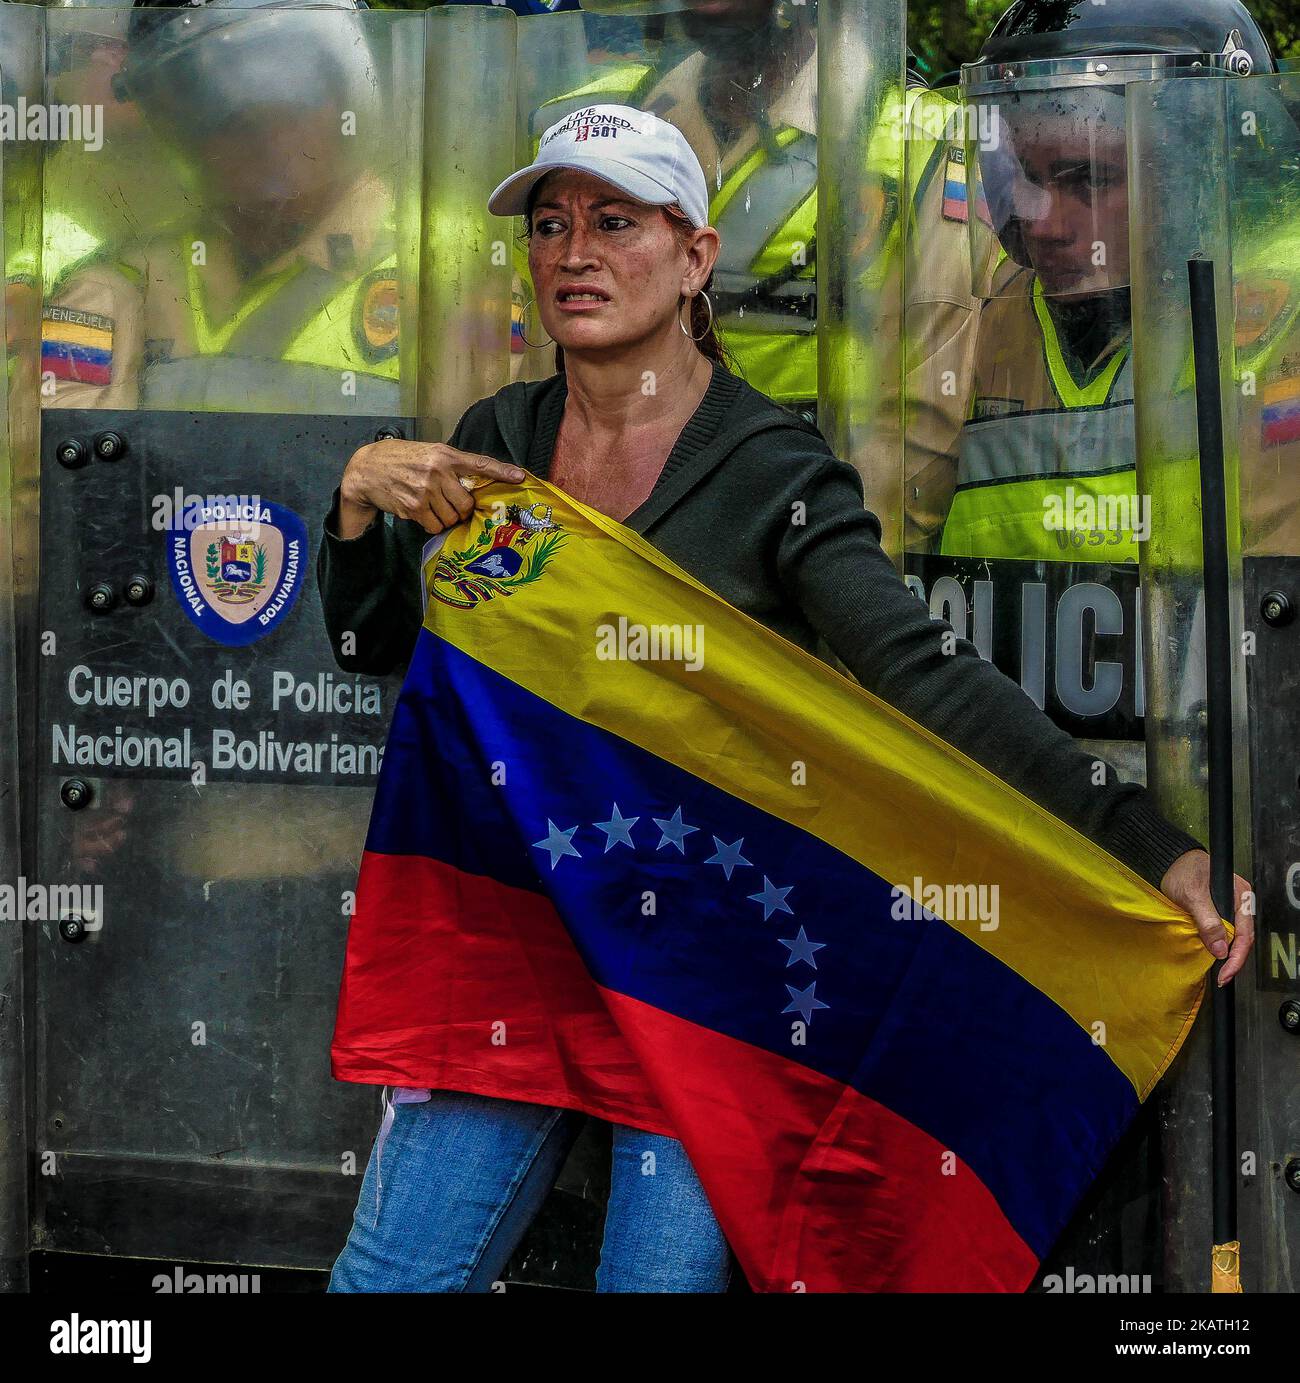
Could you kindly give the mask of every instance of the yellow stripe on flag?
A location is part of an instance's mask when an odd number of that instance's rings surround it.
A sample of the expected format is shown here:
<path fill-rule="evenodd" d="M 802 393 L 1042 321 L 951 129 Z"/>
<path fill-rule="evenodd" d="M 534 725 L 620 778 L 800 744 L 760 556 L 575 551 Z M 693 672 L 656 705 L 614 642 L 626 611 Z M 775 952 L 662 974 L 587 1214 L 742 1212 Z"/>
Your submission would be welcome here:
<path fill-rule="evenodd" d="M 112 350 L 113 332 L 110 330 L 67 322 L 44 319 L 42 326 L 42 339 L 46 341 L 79 346 L 102 350 Z"/>

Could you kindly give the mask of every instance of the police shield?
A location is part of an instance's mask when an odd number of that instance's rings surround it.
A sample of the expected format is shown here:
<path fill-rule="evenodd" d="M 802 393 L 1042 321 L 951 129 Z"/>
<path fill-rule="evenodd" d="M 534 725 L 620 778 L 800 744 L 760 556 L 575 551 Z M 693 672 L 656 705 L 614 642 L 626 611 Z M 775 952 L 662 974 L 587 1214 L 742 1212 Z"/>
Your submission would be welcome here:
<path fill-rule="evenodd" d="M 954 129 L 918 167 L 932 192 L 914 233 L 919 245 L 937 244 L 958 222 L 965 233 L 969 279 L 965 298 L 948 283 L 952 255 L 922 254 L 908 299 L 905 566 L 913 588 L 1071 734 L 1097 744 L 1126 777 L 1142 780 L 1144 703 L 1137 569 L 1144 520 L 1133 489 L 1131 330 L 1129 326 L 1124 92 L 1128 82 L 1170 75 L 1160 60 L 1134 58 L 1098 67 L 1084 59 L 964 68 Z M 960 337 L 944 333 L 944 305 L 965 301 L 972 309 Z"/>
<path fill-rule="evenodd" d="M 629 105 L 670 121 L 684 133 L 702 162 L 710 195 L 710 222 L 719 229 L 723 248 L 707 292 L 715 323 L 736 367 L 756 388 L 812 415 L 818 397 L 815 233 L 817 209 L 817 7 L 792 8 L 789 22 L 777 22 L 775 5 L 742 15 L 673 1 L 645 14 L 647 7 L 604 0 L 590 12 L 528 18 L 519 24 L 521 61 L 518 79 L 519 155 L 527 160 L 548 128 L 601 103 Z M 527 287 L 526 246 L 519 244 L 513 347 L 521 377 L 543 377 L 554 368 Z M 704 318 L 684 324 L 698 335 L 708 321 Z M 609 135 L 593 120 L 590 138 Z"/>
<path fill-rule="evenodd" d="M 898 203 L 889 142 L 878 142 L 882 90 L 903 71 L 900 24 L 808 5 L 728 15 L 682 4 L 626 10 L 611 1 L 596 11 L 519 20 L 502 8 L 450 7 L 417 14 L 292 5 L 49 11 L 49 81 L 67 110 L 102 110 L 99 132 L 50 144 L 45 177 L 40 544 L 43 577 L 26 675 L 37 689 L 26 775 L 33 804 L 30 874 L 94 887 L 89 905 L 33 928 L 35 1077 L 36 1233 L 49 1248 L 165 1259 L 328 1267 L 344 1240 L 380 1111 L 376 1094 L 330 1081 L 327 1056 L 344 936 L 395 680 L 340 673 L 311 579 L 323 516 L 347 456 L 381 434 L 444 440 L 467 406 L 511 378 L 549 375 L 556 363 L 528 301 L 526 235 L 485 213 L 488 193 L 551 126 L 595 104 L 630 104 L 678 123 L 701 156 L 726 249 L 706 305 L 682 329 L 701 336 L 713 312 L 735 367 L 765 392 L 813 417 L 820 393 L 817 275 L 836 265 L 830 323 L 853 325 L 836 338 L 841 418 L 854 396 L 845 363 L 870 335 L 857 277 Z M 561 1195 L 521 1251 L 516 1274 L 574 1287 L 592 1283 L 596 1240 L 591 1191 L 607 1172 L 580 1152 Z M 859 207 L 837 202 L 818 243 L 818 23 L 836 23 L 835 120 L 844 166 L 873 168 L 870 235 L 858 245 Z"/>
<path fill-rule="evenodd" d="M 884 535 L 914 593 L 1014 681 L 1066 731 L 1093 747 L 1128 778 L 1144 777 L 1137 561 L 1104 510 L 1085 530 L 1076 497 L 1132 484 L 1130 352 L 1121 256 L 1120 211 L 1099 196 L 1101 156 L 1119 161 L 1106 174 L 1124 195 L 1123 87 L 1099 93 L 1089 83 L 1086 63 L 1032 63 L 1033 76 L 967 69 L 962 87 L 921 93 L 910 102 L 906 150 L 906 221 L 901 486 Z M 1158 1147 L 1148 1113 L 1130 1135 L 1044 1266 L 1042 1282 L 1069 1272 L 1157 1279 Z M 1043 164 L 1061 164 L 1061 145 L 1083 151 L 1069 203 L 1087 233 L 1081 262 L 1068 264 L 1050 224 L 1056 192 L 1032 196 Z M 1086 363 L 1059 346 L 1089 312 L 1097 345 Z M 1080 426 L 1095 432 L 1096 454 L 1086 476 Z M 1032 257 L 1050 240 L 1060 263 Z"/>
<path fill-rule="evenodd" d="M 513 71 L 513 17 L 502 12 L 382 13 L 341 5 L 221 6 L 49 11 L 49 90 L 68 117 L 60 137 L 48 139 L 44 210 L 46 269 L 41 343 L 40 596 L 27 624 L 25 676 L 38 690 L 24 780 L 34 819 L 24 870 L 34 880 L 80 887 L 27 931 L 34 954 L 34 1236 L 48 1248 L 180 1260 L 327 1268 L 344 1241 L 378 1118 L 378 1092 L 332 1082 L 327 1053 L 353 889 L 396 680 L 343 674 L 325 634 L 313 574 L 331 494 L 352 451 L 378 437 L 442 436 L 467 403 L 506 382 L 509 274 L 471 225 L 512 156 L 511 119 L 490 80 L 465 83 L 477 63 Z M 424 302 L 433 325 L 419 359 Z"/>
<path fill-rule="evenodd" d="M 1150 504 L 1153 534 L 1142 561 L 1148 689 L 1147 738 L 1152 785 L 1167 816 L 1206 839 L 1208 804 L 1207 668 L 1225 669 L 1232 688 L 1233 781 L 1238 849 L 1233 867 L 1254 883 L 1257 941 L 1251 967 L 1236 980 L 1237 1185 L 1245 1289 L 1289 1290 L 1300 1256 L 1293 1201 L 1299 1181 L 1300 1105 L 1295 1078 L 1300 1005 L 1296 942 L 1300 918 L 1295 691 L 1300 670 L 1300 634 L 1294 616 L 1300 585 L 1300 200 L 1300 75 L 1287 73 L 1221 82 L 1208 77 L 1133 88 L 1129 98 L 1134 199 L 1131 243 L 1138 491 Z M 1218 646 L 1208 644 L 1202 552 L 1199 426 L 1212 417 L 1222 423 L 1229 555 L 1229 637 Z M 1170 1103 L 1165 1152 L 1172 1180 L 1189 1186 L 1210 1164 L 1205 1024 Z M 1209 1207 L 1198 1197 L 1181 1206 L 1166 1234 L 1166 1260 L 1173 1286 L 1204 1287 Z M 1189 260 L 1212 264 L 1216 291 L 1215 311 L 1196 315 L 1219 361 L 1218 378 L 1195 378 Z"/>
<path fill-rule="evenodd" d="M 35 691 L 18 669 L 28 660 L 35 621 L 38 376 L 35 364 L 40 316 L 40 177 L 45 134 L 42 124 L 43 13 L 28 6 L 7 6 L 0 14 L 0 143 L 4 144 L 0 180 L 4 209 L 0 234 L 0 252 L 5 266 L 4 327 L 6 385 L 0 422 L 0 697 L 7 709 L 0 735 L 0 919 L 6 941 L 0 951 L 0 986 L 9 998 L 0 1022 L 0 1284 L 13 1289 L 25 1281 L 28 1222 L 27 1193 L 28 1160 L 24 1133 L 27 1087 L 23 996 L 27 977 L 23 942 L 28 901 L 39 911 L 48 899 L 42 880 L 29 878 L 19 845 L 32 803 L 29 783 L 23 782 L 22 747 L 29 733 Z"/>

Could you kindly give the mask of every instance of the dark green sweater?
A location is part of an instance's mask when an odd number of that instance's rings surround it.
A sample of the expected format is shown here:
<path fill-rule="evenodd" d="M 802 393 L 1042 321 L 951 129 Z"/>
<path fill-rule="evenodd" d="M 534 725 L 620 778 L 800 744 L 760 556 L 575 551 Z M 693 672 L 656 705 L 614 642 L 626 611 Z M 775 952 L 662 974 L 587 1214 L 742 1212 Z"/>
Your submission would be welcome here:
<path fill-rule="evenodd" d="M 734 606 L 812 653 L 836 656 L 863 685 L 1080 830 L 1156 886 L 1173 860 L 1198 843 L 1162 818 L 1146 790 L 1106 772 L 1104 784 L 1094 783 L 1094 759 L 1038 710 L 1024 692 L 960 639 L 953 653 L 943 651 L 948 624 L 932 619 L 927 606 L 906 588 L 881 547 L 879 521 L 865 509 L 861 480 L 853 467 L 837 459 L 816 430 L 719 366 L 699 407 L 682 431 L 650 495 L 625 523 Z M 317 571 L 327 627 L 336 652 L 346 631 L 353 633 L 355 654 L 337 659 L 345 670 L 383 675 L 406 663 L 421 625 L 419 556 L 429 534 L 410 520 L 376 521 L 354 540 L 337 537 L 337 497 L 325 524 Z M 515 463 L 546 479 L 567 392 L 563 374 L 542 382 L 512 384 L 468 409 L 449 445 Z"/>

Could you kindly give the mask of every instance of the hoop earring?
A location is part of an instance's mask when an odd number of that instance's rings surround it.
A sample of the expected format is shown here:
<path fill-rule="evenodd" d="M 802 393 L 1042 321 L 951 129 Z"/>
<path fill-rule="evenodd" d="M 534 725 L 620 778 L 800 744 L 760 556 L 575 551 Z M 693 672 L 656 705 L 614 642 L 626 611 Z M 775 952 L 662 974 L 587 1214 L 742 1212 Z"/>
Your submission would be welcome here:
<path fill-rule="evenodd" d="M 678 314 L 679 326 L 684 334 L 691 340 L 697 343 L 707 337 L 714 324 L 714 311 L 712 303 L 707 293 L 702 290 L 699 295 L 705 302 L 708 312 L 708 320 L 704 330 L 699 336 L 693 335 L 682 319 L 680 304 Z M 689 304 L 692 300 L 688 298 L 683 300 L 684 304 Z"/>
<path fill-rule="evenodd" d="M 535 349 L 540 349 L 554 343 L 552 337 L 541 343 L 535 343 L 529 340 L 526 335 L 526 325 L 528 308 L 535 302 L 535 298 L 530 298 L 525 303 L 521 314 L 520 335 L 526 346 Z"/>

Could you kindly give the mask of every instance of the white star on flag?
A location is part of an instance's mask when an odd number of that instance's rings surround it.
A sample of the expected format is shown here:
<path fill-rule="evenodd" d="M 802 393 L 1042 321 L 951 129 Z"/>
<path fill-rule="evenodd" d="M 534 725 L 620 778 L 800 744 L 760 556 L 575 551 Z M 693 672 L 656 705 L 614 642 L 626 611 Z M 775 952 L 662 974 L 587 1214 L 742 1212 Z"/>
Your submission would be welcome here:
<path fill-rule="evenodd" d="M 605 854 L 615 845 L 621 843 L 636 850 L 630 834 L 632 827 L 640 820 L 639 816 L 628 818 L 623 817 L 617 803 L 613 803 L 611 820 L 603 822 L 595 822 L 595 826 L 606 834 L 607 838 L 604 851 Z"/>
<path fill-rule="evenodd" d="M 547 821 L 548 835 L 544 840 L 533 843 L 532 847 L 548 851 L 550 855 L 550 867 L 554 872 L 559 858 L 566 855 L 581 858 L 580 852 L 572 844 L 572 837 L 578 828 L 577 824 L 563 831 L 548 817 Z"/>
<path fill-rule="evenodd" d="M 684 825 L 682 818 L 682 809 L 679 805 L 671 819 L 651 818 L 662 832 L 661 839 L 655 849 L 661 849 L 667 844 L 672 843 L 684 856 L 685 852 L 683 842 L 686 835 L 698 831 L 698 827 Z"/>

